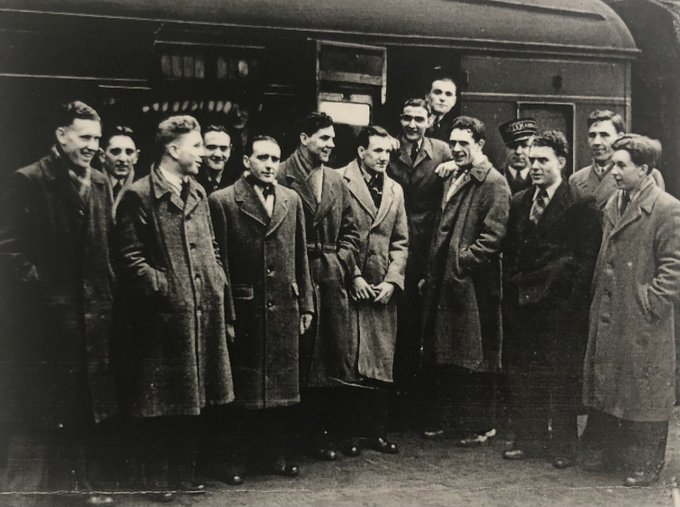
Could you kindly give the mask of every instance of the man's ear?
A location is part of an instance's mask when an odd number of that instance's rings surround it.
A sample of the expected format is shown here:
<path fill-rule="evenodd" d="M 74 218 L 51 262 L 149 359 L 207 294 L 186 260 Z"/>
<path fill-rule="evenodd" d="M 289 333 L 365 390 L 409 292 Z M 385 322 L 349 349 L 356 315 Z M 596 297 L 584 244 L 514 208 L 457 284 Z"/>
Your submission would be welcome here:
<path fill-rule="evenodd" d="M 485 139 L 480 139 L 478 142 L 480 152 L 481 152 L 485 144 Z"/>
<path fill-rule="evenodd" d="M 178 160 L 178 149 L 177 145 L 173 143 L 174 144 L 169 144 L 167 147 L 167 152 L 169 156 L 175 160 Z"/>
<path fill-rule="evenodd" d="M 137 164 L 139 157 L 140 151 L 141 150 L 137 149 L 134 154 L 131 158 L 131 162 L 133 166 Z"/>
<path fill-rule="evenodd" d="M 566 165 L 566 158 L 562 156 L 558 156 L 557 159 L 560 165 L 560 171 L 563 171 Z"/>
<path fill-rule="evenodd" d="M 307 146 L 309 142 L 309 137 L 306 133 L 302 132 L 299 137 L 300 137 L 300 143 L 305 146 Z"/>
<path fill-rule="evenodd" d="M 247 155 L 243 155 L 243 164 L 246 169 L 250 169 L 250 159 Z"/>
<path fill-rule="evenodd" d="M 59 143 L 63 144 L 65 136 L 66 136 L 66 131 L 65 127 L 58 127 L 55 131 L 55 136 Z"/>
<path fill-rule="evenodd" d="M 651 170 L 648 164 L 642 164 L 640 167 L 641 170 L 644 171 L 644 175 L 646 176 L 650 174 L 651 174 Z"/>
<path fill-rule="evenodd" d="M 105 161 L 105 151 L 101 148 L 99 148 L 98 151 L 98 157 L 102 167 L 104 167 Z"/>
<path fill-rule="evenodd" d="M 358 146 L 357 151 L 358 156 L 360 160 L 363 160 L 365 151 L 366 151 L 366 148 L 362 146 Z"/>

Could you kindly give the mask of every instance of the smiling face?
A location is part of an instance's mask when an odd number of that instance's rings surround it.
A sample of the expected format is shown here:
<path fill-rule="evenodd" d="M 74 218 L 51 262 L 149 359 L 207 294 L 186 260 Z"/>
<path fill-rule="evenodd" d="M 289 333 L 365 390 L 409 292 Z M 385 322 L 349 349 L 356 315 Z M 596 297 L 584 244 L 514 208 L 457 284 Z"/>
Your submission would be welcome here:
<path fill-rule="evenodd" d="M 470 165 L 481 156 L 484 140 L 476 141 L 471 131 L 467 129 L 460 129 L 456 128 L 451 131 L 449 143 L 453 156 L 454 160 L 459 167 L 465 167 Z"/>
<path fill-rule="evenodd" d="M 221 172 L 224 170 L 226 163 L 229 159 L 231 154 L 231 141 L 230 137 L 227 133 L 219 131 L 210 131 L 205 133 L 204 138 L 204 158 L 206 166 L 211 170 L 217 172 Z"/>
<path fill-rule="evenodd" d="M 100 121 L 75 118 L 71 125 L 58 128 L 56 132 L 57 141 L 64 155 L 76 166 L 84 169 L 89 166 L 93 158 L 98 151 L 101 134 L 101 125 Z"/>
<path fill-rule="evenodd" d="M 612 145 L 622 134 L 617 131 L 612 121 L 609 120 L 595 121 L 588 129 L 588 142 L 592 156 L 596 163 L 603 165 L 607 163 L 611 159 L 612 153 Z"/>
<path fill-rule="evenodd" d="M 301 144 L 307 151 L 314 163 L 327 163 L 334 147 L 335 132 L 333 126 L 328 126 L 330 127 L 323 128 L 310 135 L 303 133 L 300 136 Z"/>
<path fill-rule="evenodd" d="M 613 152 L 611 159 L 613 163 L 611 173 L 615 180 L 617 187 L 630 193 L 640 188 L 642 181 L 646 178 L 647 174 L 648 166 L 645 164 L 638 166 L 633 162 L 628 151 L 624 150 L 618 150 Z"/>
<path fill-rule="evenodd" d="M 442 116 L 448 113 L 454 106 L 456 102 L 456 86 L 451 80 L 435 80 L 427 97 L 427 99 L 433 111 L 436 115 Z"/>
<path fill-rule="evenodd" d="M 203 141 L 200 133 L 197 129 L 196 130 L 183 134 L 169 144 L 169 154 L 177 163 L 181 174 L 186 175 L 193 175 L 197 174 L 201 163 L 204 152 L 203 145 Z"/>
<path fill-rule="evenodd" d="M 250 156 L 244 155 L 243 160 L 244 165 L 251 173 L 257 179 L 265 183 L 273 183 L 280 163 L 281 151 L 278 144 L 269 140 L 258 140 L 253 143 L 252 153 Z"/>
<path fill-rule="evenodd" d="M 423 137 L 428 126 L 428 112 L 424 107 L 406 106 L 403 110 L 400 119 L 402 130 L 402 137 L 410 143 L 418 142 Z"/>
<path fill-rule="evenodd" d="M 388 165 L 393 145 L 390 138 L 374 135 L 369 137 L 369 142 L 368 147 L 358 146 L 358 154 L 362 167 L 367 170 L 379 173 L 384 173 Z"/>
<path fill-rule="evenodd" d="M 544 146 L 531 146 L 529 153 L 529 159 L 531 163 L 531 169 L 530 174 L 533 184 L 542 188 L 547 188 L 562 179 L 562 171 L 566 164 L 566 158 L 556 155 L 554 150 L 550 147 Z"/>
<path fill-rule="evenodd" d="M 116 178 L 121 179 L 127 177 L 133 169 L 138 160 L 139 152 L 133 140 L 129 136 L 123 135 L 117 135 L 111 137 L 105 150 L 100 155 L 100 162 L 107 173 Z"/>

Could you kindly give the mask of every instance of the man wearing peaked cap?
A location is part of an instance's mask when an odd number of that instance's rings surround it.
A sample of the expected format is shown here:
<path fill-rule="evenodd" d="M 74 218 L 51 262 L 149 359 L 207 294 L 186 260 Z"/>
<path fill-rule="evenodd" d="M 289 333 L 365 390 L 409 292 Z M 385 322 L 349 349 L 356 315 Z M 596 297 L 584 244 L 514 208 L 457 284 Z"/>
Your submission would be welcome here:
<path fill-rule="evenodd" d="M 529 148 L 537 132 L 537 124 L 535 120 L 531 118 L 519 118 L 521 119 L 511 120 L 497 127 L 507 149 L 507 159 L 505 175 L 513 195 L 518 192 L 531 186 L 531 180 L 529 175 L 530 167 L 528 156 Z"/>

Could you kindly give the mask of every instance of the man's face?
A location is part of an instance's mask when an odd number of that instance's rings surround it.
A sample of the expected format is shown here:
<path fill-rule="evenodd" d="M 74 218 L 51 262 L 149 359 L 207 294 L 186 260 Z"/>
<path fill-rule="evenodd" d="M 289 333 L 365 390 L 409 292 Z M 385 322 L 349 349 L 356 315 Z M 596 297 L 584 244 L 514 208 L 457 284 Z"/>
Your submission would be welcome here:
<path fill-rule="evenodd" d="M 179 163 L 180 172 L 185 175 L 193 175 L 197 174 L 201 163 L 204 151 L 202 138 L 199 131 L 196 130 L 182 135 L 170 144 L 170 150 L 171 156 Z"/>
<path fill-rule="evenodd" d="M 447 114 L 454 106 L 456 102 L 456 87 L 453 82 L 446 80 L 436 80 L 432 83 L 432 87 L 427 97 L 427 99 L 434 113 L 441 116 Z"/>
<path fill-rule="evenodd" d="M 452 129 L 449 142 L 454 160 L 458 166 L 463 167 L 471 165 L 481 154 L 484 141 L 480 140 L 479 142 L 475 140 L 471 131 L 467 129 L 456 129 Z"/>
<path fill-rule="evenodd" d="M 638 166 L 631 160 L 630 153 L 625 150 L 618 150 L 613 152 L 611 159 L 613 163 L 611 173 L 615 180 L 618 188 L 631 192 L 636 190 L 640 187 L 641 183 L 646 176 L 647 165 Z"/>
<path fill-rule="evenodd" d="M 513 142 L 510 145 L 506 146 L 508 155 L 508 165 L 515 170 L 519 171 L 530 168 L 529 153 L 529 149 L 535 136 L 532 136 L 525 139 L 521 139 Z"/>
<path fill-rule="evenodd" d="M 366 169 L 379 173 L 384 173 L 388 165 L 393 145 L 392 141 L 389 137 L 375 136 L 369 136 L 369 142 L 368 147 L 359 146 L 358 153 L 362 166 Z"/>
<path fill-rule="evenodd" d="M 253 152 L 250 156 L 244 155 L 244 166 L 252 173 L 254 177 L 263 182 L 270 183 L 274 182 L 279 165 L 281 154 L 279 145 L 269 140 L 260 140 L 253 143 Z"/>
<path fill-rule="evenodd" d="M 405 106 L 400 117 L 400 121 L 402 128 L 402 135 L 405 140 L 411 143 L 417 142 L 423 137 L 428 126 L 428 112 L 424 107 Z"/>
<path fill-rule="evenodd" d="M 224 170 L 226 163 L 229 159 L 231 154 L 231 140 L 229 135 L 225 132 L 211 131 L 204 134 L 204 160 L 207 167 L 211 170 L 219 173 Z"/>
<path fill-rule="evenodd" d="M 612 151 L 611 147 L 614 141 L 620 137 L 622 133 L 617 132 L 613 123 L 609 120 L 604 120 L 593 123 L 588 130 L 588 142 L 593 159 L 597 162 L 601 163 L 605 163 L 609 161 L 612 155 Z"/>
<path fill-rule="evenodd" d="M 101 125 L 99 121 L 82 119 L 77 118 L 68 126 L 58 128 L 56 132 L 56 137 L 61 149 L 68 159 L 77 167 L 86 168 L 90 165 L 92 159 L 98 151 L 101 134 Z"/>
<path fill-rule="evenodd" d="M 551 147 L 539 146 L 530 146 L 529 157 L 531 168 L 530 174 L 533 184 L 543 188 L 547 188 L 562 179 L 562 172 L 567 160 L 563 157 L 558 157 Z"/>
<path fill-rule="evenodd" d="M 302 146 L 305 146 L 315 162 L 326 163 L 328 162 L 332 151 L 335 146 L 334 142 L 335 136 L 334 126 L 330 126 L 319 130 L 312 135 L 308 135 L 303 132 L 300 137 Z"/>
<path fill-rule="evenodd" d="M 100 153 L 100 159 L 102 166 L 108 174 L 116 178 L 121 179 L 127 177 L 133 169 L 138 160 L 139 152 L 133 140 L 129 136 L 121 135 L 117 135 L 110 138 L 106 150 Z"/>

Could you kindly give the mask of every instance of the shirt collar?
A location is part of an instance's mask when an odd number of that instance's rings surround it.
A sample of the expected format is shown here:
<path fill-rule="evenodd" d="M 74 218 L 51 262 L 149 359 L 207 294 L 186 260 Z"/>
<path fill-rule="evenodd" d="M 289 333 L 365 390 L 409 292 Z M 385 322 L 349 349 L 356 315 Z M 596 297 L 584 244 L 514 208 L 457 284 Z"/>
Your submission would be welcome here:
<path fill-rule="evenodd" d="M 182 177 L 165 169 L 162 165 L 159 165 L 159 172 L 162 177 L 170 184 L 171 188 L 181 195 L 182 186 L 183 182 L 187 181 L 188 176 Z"/>
<path fill-rule="evenodd" d="M 563 180 L 559 179 L 550 186 L 545 189 L 548 196 L 548 201 L 550 201 L 553 197 L 555 192 L 562 182 L 562 181 Z M 533 198 L 534 202 L 536 200 L 540 191 L 540 187 L 536 186 L 535 192 Z"/>

